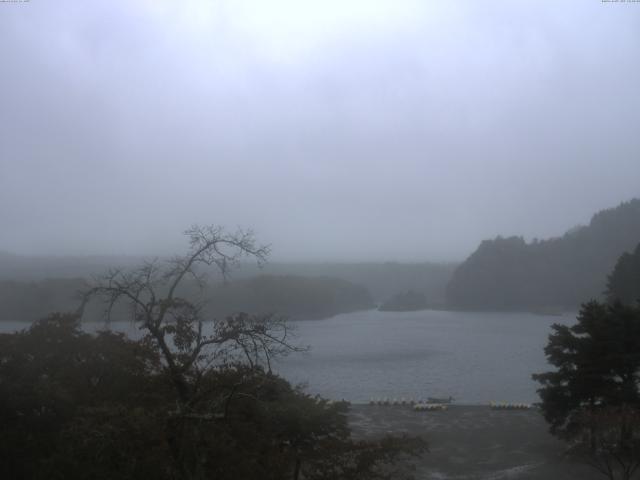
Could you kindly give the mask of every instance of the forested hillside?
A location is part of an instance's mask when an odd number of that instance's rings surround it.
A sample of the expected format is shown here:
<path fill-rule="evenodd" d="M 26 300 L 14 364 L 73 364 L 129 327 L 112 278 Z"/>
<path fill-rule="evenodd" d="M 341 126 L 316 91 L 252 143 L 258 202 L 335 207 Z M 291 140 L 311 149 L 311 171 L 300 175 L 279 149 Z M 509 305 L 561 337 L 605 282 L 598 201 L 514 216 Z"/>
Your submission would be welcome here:
<path fill-rule="evenodd" d="M 51 279 L 37 282 L 9 281 L 0 281 L 0 321 L 34 321 L 45 317 L 52 312 L 73 311 L 78 308 L 79 303 L 78 292 L 87 285 L 83 279 Z"/>
<path fill-rule="evenodd" d="M 316 319 L 373 307 L 373 302 L 366 288 L 341 279 L 321 277 L 281 276 L 263 275 L 226 283 L 220 282 L 208 286 L 202 295 L 205 311 L 210 316 L 223 317 L 232 313 L 243 312 L 254 314 L 272 313 L 295 319 Z M 80 279 L 60 279 L 34 282 L 0 281 L 0 302 L 3 306 L 0 316 L 0 321 L 34 321 L 56 311 L 75 311 L 79 304 L 78 291 L 85 287 L 85 281 Z M 104 305 L 91 304 L 85 314 L 85 319 L 97 321 L 102 319 Z M 201 296 L 195 283 L 186 283 L 179 295 L 190 297 Z M 126 311 L 116 308 L 113 312 L 113 320 L 126 315 Z"/>
<path fill-rule="evenodd" d="M 264 273 L 276 275 L 295 275 L 311 277 L 336 277 L 366 287 L 375 302 L 382 302 L 397 294 L 411 290 L 425 294 L 431 304 L 444 304 L 446 287 L 457 265 L 453 263 L 419 262 L 413 263 L 389 262 L 380 262 L 340 263 L 336 262 L 318 263 L 280 263 L 275 262 L 267 264 L 264 268 Z M 233 274 L 237 278 L 248 273 L 244 267 L 244 272 Z"/>
<path fill-rule="evenodd" d="M 607 285 L 607 296 L 610 303 L 620 302 L 632 305 L 640 301 L 640 242 L 633 253 L 626 252 L 619 258 L 611 275 L 609 275 Z"/>
<path fill-rule="evenodd" d="M 409 290 L 424 293 L 432 304 L 443 304 L 445 300 L 445 289 L 457 264 L 449 263 L 421 262 L 412 263 L 384 262 L 269 262 L 261 268 L 245 262 L 232 275 L 233 280 L 241 280 L 263 275 L 318 277 L 330 277 L 342 279 L 365 287 L 376 302 L 384 301 L 396 294 Z M 0 280 L 37 281 L 52 279 L 90 278 L 112 268 L 128 268 L 154 257 L 126 256 L 49 257 L 45 256 L 32 257 L 15 255 L 0 251 Z M 219 273 L 214 270 L 210 272 L 212 281 L 221 280 Z"/>
<path fill-rule="evenodd" d="M 214 315 L 223 316 L 240 311 L 257 314 L 264 313 L 273 313 L 283 315 L 293 319 L 305 319 L 326 318 L 337 314 L 372 308 L 373 302 L 366 288 L 341 279 L 326 277 L 311 277 L 262 275 L 229 283 L 220 283 L 211 290 L 209 307 Z"/>
<path fill-rule="evenodd" d="M 447 300 L 451 307 L 475 309 L 573 308 L 590 298 L 599 299 L 605 294 L 607 277 L 622 254 L 633 250 L 640 241 L 640 199 L 634 199 L 615 208 L 601 211 L 593 216 L 588 226 L 571 229 L 562 237 L 528 243 L 521 237 L 498 238 L 483 241 L 475 252 L 457 268 L 447 288 Z"/>

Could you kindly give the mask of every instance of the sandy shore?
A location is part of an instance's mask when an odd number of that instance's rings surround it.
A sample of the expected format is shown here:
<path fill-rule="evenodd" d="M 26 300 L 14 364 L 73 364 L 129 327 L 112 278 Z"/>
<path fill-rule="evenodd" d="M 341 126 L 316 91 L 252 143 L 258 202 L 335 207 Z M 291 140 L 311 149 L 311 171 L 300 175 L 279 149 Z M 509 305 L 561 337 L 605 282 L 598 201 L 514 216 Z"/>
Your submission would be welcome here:
<path fill-rule="evenodd" d="M 537 410 L 492 410 L 487 406 L 451 406 L 447 411 L 431 412 L 415 412 L 410 406 L 375 406 L 355 405 L 351 407 L 350 420 L 354 435 L 360 437 L 373 437 L 388 433 L 404 433 L 423 436 L 429 443 L 430 452 L 417 462 L 416 478 L 439 480 L 449 479 L 464 480 L 476 479 L 491 480 L 514 479 L 566 480 L 593 480 L 604 478 L 591 468 L 563 458 L 565 444 L 557 440 L 548 433 L 545 421 Z"/>

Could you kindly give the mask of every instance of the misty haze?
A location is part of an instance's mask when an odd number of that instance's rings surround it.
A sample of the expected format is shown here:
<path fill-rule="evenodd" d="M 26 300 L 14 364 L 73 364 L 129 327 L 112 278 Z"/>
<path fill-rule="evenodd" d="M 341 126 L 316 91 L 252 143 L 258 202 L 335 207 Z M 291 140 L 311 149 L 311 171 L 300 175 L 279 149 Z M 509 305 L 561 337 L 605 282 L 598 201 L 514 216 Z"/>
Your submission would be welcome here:
<path fill-rule="evenodd" d="M 640 479 L 640 1 L 311 0 L 1 1 L 0 159 L 0 470 L 6 479 L 289 479 L 296 480 L 417 479 Z"/>

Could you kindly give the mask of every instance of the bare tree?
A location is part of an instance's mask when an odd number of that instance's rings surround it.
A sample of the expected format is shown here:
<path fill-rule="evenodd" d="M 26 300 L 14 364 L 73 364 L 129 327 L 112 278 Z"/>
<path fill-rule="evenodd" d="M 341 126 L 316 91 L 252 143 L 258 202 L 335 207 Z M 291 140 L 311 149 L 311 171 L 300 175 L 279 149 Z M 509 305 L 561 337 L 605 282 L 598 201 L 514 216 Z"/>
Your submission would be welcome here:
<path fill-rule="evenodd" d="M 231 234 L 216 226 L 194 226 L 185 232 L 190 244 L 188 252 L 165 261 L 153 260 L 131 270 L 112 270 L 94 280 L 93 284 L 82 293 L 81 316 L 87 302 L 97 297 L 106 303 L 105 316 L 109 319 L 117 304 L 128 305 L 130 318 L 145 334 L 145 339 L 153 343 L 160 352 L 166 372 L 176 392 L 177 409 L 172 415 L 172 438 L 176 438 L 172 450 L 185 478 L 200 478 L 200 459 L 197 451 L 199 422 L 217 419 L 228 411 L 229 403 L 238 390 L 238 385 L 213 385 L 202 379 L 215 368 L 230 368 L 241 363 L 252 369 L 266 369 L 270 374 L 272 358 L 303 349 L 292 345 L 290 331 L 284 318 L 271 315 L 258 316 L 241 313 L 222 319 L 204 319 L 202 298 L 209 268 L 217 269 L 225 279 L 242 258 L 251 258 L 263 265 L 269 252 L 269 247 L 257 245 L 252 231 L 241 231 Z M 184 299 L 181 295 L 187 281 L 198 285 L 199 298 Z M 216 401 L 205 401 L 208 410 L 202 411 L 202 398 Z M 220 390 L 212 396 L 211 388 Z"/>

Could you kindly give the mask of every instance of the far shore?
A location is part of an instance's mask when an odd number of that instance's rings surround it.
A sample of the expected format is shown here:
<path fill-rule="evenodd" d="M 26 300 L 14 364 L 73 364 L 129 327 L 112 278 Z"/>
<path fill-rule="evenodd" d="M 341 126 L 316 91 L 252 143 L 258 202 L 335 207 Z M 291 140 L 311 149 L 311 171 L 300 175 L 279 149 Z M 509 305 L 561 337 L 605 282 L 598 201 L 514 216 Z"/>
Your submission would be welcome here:
<path fill-rule="evenodd" d="M 361 312 L 377 312 L 385 314 L 407 314 L 411 313 L 435 311 L 440 312 L 472 313 L 501 314 L 530 314 L 539 316 L 554 317 L 576 316 L 577 309 L 564 308 L 552 309 L 554 308 L 524 309 L 470 309 L 440 305 L 433 305 L 424 309 L 416 310 L 405 310 L 399 311 L 381 310 L 374 308 L 341 312 L 326 316 L 310 315 L 303 316 L 303 315 L 288 316 L 284 315 L 289 320 L 294 322 L 315 321 L 327 320 L 338 316 Z M 0 319 L 0 323 L 14 323 L 22 325 L 30 325 L 38 319 L 29 320 L 25 319 L 13 320 Z M 89 318 L 82 323 L 92 324 L 109 323 L 105 321 Z M 128 319 L 115 319 L 111 322 L 128 322 Z"/>
<path fill-rule="evenodd" d="M 381 310 L 378 308 L 374 309 L 382 313 L 399 313 L 397 314 L 428 311 L 459 312 L 492 313 L 500 314 L 511 313 L 527 313 L 542 316 L 559 316 L 575 315 L 579 307 L 542 307 L 514 309 L 470 308 L 458 307 L 438 304 L 427 306 L 426 308 L 414 310 Z"/>

